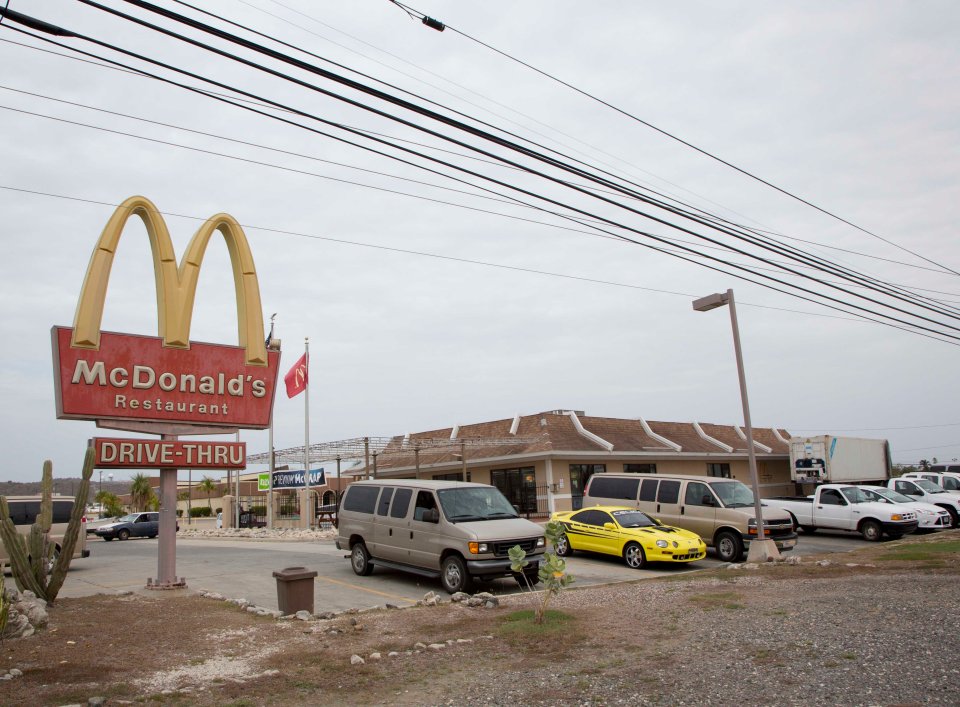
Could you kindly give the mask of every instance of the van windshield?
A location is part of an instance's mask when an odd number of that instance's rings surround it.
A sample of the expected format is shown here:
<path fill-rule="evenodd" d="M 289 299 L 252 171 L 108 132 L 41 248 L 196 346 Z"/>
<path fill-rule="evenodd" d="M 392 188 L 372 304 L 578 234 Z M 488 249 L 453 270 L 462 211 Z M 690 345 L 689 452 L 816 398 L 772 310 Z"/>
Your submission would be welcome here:
<path fill-rule="evenodd" d="M 724 507 L 730 508 L 749 507 L 754 505 L 754 497 L 752 491 L 740 481 L 719 481 L 708 483 L 720 500 Z"/>
<path fill-rule="evenodd" d="M 493 487 L 484 488 L 478 487 L 464 487 L 439 490 L 437 495 L 445 516 L 450 522 L 477 521 L 519 517 L 516 511 L 499 490 Z"/>

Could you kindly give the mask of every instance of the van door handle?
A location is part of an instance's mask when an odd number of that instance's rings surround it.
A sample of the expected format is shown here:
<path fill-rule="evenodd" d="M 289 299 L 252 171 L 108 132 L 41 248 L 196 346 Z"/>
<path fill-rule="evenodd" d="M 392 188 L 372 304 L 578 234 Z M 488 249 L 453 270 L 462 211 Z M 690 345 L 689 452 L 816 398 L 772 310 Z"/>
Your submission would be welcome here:
<path fill-rule="evenodd" d="M 389 531 L 388 535 L 391 536 L 392 536 L 392 528 L 390 528 Z"/>
<path fill-rule="evenodd" d="M 685 515 L 685 508 L 686 507 L 682 506 L 680 508 L 680 515 Z"/>
<path fill-rule="evenodd" d="M 657 503 L 657 511 L 659 514 L 660 510 L 660 505 L 661 504 Z"/>
<path fill-rule="evenodd" d="M 414 536 L 414 535 L 413 531 L 410 531 L 410 539 L 412 540 Z"/>

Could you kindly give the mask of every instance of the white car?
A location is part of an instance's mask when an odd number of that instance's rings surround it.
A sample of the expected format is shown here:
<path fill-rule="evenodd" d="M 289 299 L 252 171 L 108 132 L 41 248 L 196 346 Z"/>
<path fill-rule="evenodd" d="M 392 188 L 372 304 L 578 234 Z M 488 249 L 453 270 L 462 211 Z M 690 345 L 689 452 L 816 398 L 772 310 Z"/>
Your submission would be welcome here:
<path fill-rule="evenodd" d="M 952 519 L 950 513 L 945 509 L 930 503 L 919 501 L 886 487 L 865 485 L 860 487 L 871 500 L 884 503 L 888 503 L 907 506 L 916 512 L 918 523 L 918 530 L 934 531 L 948 529 L 952 526 Z"/>

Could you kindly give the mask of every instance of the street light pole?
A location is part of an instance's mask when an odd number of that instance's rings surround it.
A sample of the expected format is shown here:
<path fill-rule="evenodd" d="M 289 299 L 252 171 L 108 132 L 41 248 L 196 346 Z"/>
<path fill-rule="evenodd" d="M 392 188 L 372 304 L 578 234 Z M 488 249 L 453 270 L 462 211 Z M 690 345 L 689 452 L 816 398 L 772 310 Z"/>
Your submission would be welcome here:
<path fill-rule="evenodd" d="M 693 309 L 697 311 L 707 311 L 725 305 L 729 307 L 738 374 L 748 453 L 748 461 L 751 484 L 754 497 L 754 506 L 757 530 L 757 540 L 750 543 L 749 561 L 762 560 L 779 557 L 775 544 L 766 538 L 762 515 L 757 468 L 743 359 L 733 290 L 729 289 L 724 293 L 716 293 L 693 301 Z"/>

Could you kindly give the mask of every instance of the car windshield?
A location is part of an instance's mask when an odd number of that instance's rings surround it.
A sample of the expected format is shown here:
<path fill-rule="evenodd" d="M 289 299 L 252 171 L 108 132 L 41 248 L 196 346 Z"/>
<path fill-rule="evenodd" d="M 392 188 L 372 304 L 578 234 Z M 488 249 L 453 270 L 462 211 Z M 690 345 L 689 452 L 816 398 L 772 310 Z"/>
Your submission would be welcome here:
<path fill-rule="evenodd" d="M 740 481 L 724 481 L 722 482 L 712 482 L 709 484 L 719 498 L 722 504 L 727 508 L 748 507 L 754 505 L 754 497 L 752 491 Z"/>
<path fill-rule="evenodd" d="M 612 514 L 619 525 L 624 528 L 630 528 L 651 527 L 660 525 L 659 522 L 642 512 L 633 510 L 623 510 L 621 511 L 613 511 Z"/>
<path fill-rule="evenodd" d="M 911 481 L 928 493 L 941 493 L 945 490 L 940 486 L 926 479 L 912 478 Z"/>
<path fill-rule="evenodd" d="M 497 488 L 491 487 L 462 487 L 438 490 L 437 495 L 445 516 L 450 522 L 499 519 L 519 517 L 515 509 Z"/>
<path fill-rule="evenodd" d="M 124 522 L 134 522 L 137 518 L 139 514 L 128 514 L 117 519 L 117 523 Z"/>
<path fill-rule="evenodd" d="M 857 487 L 845 487 L 840 490 L 841 492 L 848 501 L 853 504 L 864 503 L 869 502 L 873 500 L 861 489 Z"/>
<path fill-rule="evenodd" d="M 915 501 L 909 497 L 890 489 L 874 489 L 873 493 L 882 498 L 894 503 L 912 503 Z"/>

